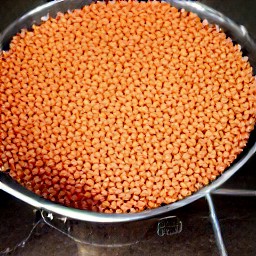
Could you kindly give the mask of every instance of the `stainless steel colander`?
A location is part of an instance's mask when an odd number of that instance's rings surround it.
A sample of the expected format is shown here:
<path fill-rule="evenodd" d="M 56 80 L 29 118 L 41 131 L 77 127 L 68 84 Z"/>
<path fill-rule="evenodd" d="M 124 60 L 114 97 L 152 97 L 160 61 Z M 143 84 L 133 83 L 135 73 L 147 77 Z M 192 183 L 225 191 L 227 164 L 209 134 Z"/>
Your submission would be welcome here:
<path fill-rule="evenodd" d="M 255 128 L 250 137 L 246 147 L 235 162 L 219 177 L 209 185 L 188 197 L 184 199 L 168 205 L 145 211 L 139 213 L 119 214 L 109 214 L 92 212 L 87 210 L 82 210 L 66 207 L 44 199 L 31 192 L 17 183 L 6 173 L 0 172 L 0 189 L 29 204 L 45 212 L 83 221 L 105 223 L 120 223 L 152 218 L 153 217 L 168 212 L 186 205 L 200 198 L 205 196 L 213 191 L 226 181 L 243 166 L 256 151 L 256 131 Z M 207 6 L 197 2 L 176 0 L 167 0 L 171 5 L 180 9 L 183 8 L 188 11 L 194 12 L 202 19 L 206 19 L 211 23 L 219 25 L 233 41 L 240 44 L 245 54 L 249 57 L 249 61 L 253 67 L 255 72 L 256 66 L 256 45 L 250 37 L 244 26 L 238 25 L 222 14 Z M 7 50 L 12 37 L 24 28 L 30 29 L 33 24 L 38 24 L 42 23 L 42 17 L 48 16 L 55 17 L 58 12 L 66 12 L 70 10 L 78 9 L 93 2 L 89 0 L 58 0 L 40 6 L 29 12 L 9 25 L 0 35 L 0 46 L 2 50 Z"/>

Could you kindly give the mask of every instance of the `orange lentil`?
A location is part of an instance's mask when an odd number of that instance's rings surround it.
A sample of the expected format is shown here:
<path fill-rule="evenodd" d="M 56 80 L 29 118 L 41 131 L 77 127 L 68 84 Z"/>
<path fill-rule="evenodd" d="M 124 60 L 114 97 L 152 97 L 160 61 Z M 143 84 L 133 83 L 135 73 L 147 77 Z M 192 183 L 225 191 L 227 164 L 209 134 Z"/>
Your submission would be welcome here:
<path fill-rule="evenodd" d="M 256 82 L 247 58 L 242 57 L 240 45 L 234 45 L 226 35 L 205 21 L 201 22 L 197 15 L 171 7 L 168 3 L 152 2 L 121 1 L 113 3 L 94 3 L 79 10 L 58 15 L 56 19 L 51 18 L 39 26 L 33 25 L 32 31 L 23 30 L 12 39 L 9 50 L 0 55 L 1 72 L 0 85 L 1 125 L 0 162 L 2 171 L 10 170 L 10 175 L 24 186 L 47 199 L 77 208 L 108 213 L 136 212 L 174 202 L 188 196 L 218 177 L 231 163 L 243 149 L 255 124 L 256 98 Z M 150 28 L 150 34 L 145 32 Z"/>

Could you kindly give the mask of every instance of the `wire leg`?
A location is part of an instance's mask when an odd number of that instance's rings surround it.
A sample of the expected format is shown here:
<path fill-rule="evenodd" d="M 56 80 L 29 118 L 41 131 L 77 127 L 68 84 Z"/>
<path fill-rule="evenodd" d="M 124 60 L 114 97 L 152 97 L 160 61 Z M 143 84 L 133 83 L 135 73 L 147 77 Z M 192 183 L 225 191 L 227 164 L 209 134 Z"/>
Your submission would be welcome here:
<path fill-rule="evenodd" d="M 210 217 L 212 224 L 213 229 L 215 238 L 219 252 L 221 256 L 226 256 L 228 255 L 224 244 L 220 228 L 218 220 L 216 214 L 212 199 L 210 194 L 208 193 L 206 196 L 207 201 L 209 206 L 210 212 Z"/>

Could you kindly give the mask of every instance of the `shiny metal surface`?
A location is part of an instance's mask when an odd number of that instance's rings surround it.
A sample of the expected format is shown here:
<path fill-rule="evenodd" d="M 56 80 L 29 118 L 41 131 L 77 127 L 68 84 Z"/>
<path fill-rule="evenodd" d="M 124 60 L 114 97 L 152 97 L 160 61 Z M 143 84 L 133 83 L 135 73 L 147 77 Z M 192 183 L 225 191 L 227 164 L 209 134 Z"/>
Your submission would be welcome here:
<path fill-rule="evenodd" d="M 252 190 L 238 189 L 231 189 L 219 188 L 221 189 L 217 189 L 211 193 L 215 195 L 229 196 L 233 196 L 236 197 L 234 196 L 247 197 L 256 197 L 256 190 Z"/>
<path fill-rule="evenodd" d="M 216 180 L 192 195 L 184 199 L 168 205 L 154 209 L 132 214 L 109 214 L 97 213 L 85 210 L 80 210 L 63 206 L 44 199 L 29 191 L 14 181 L 6 173 L 0 173 L 0 189 L 37 208 L 48 212 L 58 214 L 73 219 L 92 222 L 107 223 L 114 223 L 127 222 L 151 218 L 158 215 L 168 212 L 186 205 L 198 199 L 207 195 L 217 188 L 230 178 L 235 173 L 256 153 L 256 132 L 254 128 L 247 145 L 243 152 L 231 167 L 230 167 Z M 256 64 L 256 46 L 250 37 L 246 29 L 242 26 L 238 25 L 222 14 L 202 4 L 197 2 L 174 0 L 168 0 L 167 2 L 178 8 L 183 8 L 188 11 L 196 12 L 202 19 L 206 19 L 211 23 L 219 25 L 233 41 L 240 44 L 245 53 L 255 70 Z M 81 0 L 58 0 L 60 1 L 51 2 L 41 6 L 29 12 L 19 19 L 18 19 L 5 29 L 0 36 L 0 45 L 3 50 L 7 50 L 12 36 L 19 32 L 23 28 L 29 29 L 34 24 L 41 24 L 41 17 L 48 15 L 55 17 L 58 11 L 64 12 L 82 7 L 91 3 L 93 1 Z"/>

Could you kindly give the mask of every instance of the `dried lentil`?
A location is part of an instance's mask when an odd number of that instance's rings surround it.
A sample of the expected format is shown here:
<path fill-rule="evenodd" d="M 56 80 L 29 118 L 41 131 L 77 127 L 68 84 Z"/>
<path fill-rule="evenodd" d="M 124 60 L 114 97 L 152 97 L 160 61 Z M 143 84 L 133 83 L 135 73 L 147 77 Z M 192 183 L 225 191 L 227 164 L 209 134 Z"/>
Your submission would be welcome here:
<path fill-rule="evenodd" d="M 1 160 L 0 164 L 6 169 L 10 167 L 10 175 L 25 187 L 50 200 L 73 207 L 108 213 L 136 212 L 174 202 L 189 195 L 216 178 L 231 164 L 246 144 L 250 131 L 254 128 L 256 107 L 255 94 L 255 80 L 247 58 L 242 57 L 241 46 L 234 46 L 229 38 L 216 27 L 200 20 L 195 14 L 177 10 L 166 3 L 154 2 L 143 3 L 124 1 L 106 4 L 101 2 L 49 19 L 39 26 L 34 25 L 32 31 L 23 30 L 12 38 L 9 51 L 1 53 Z"/>

